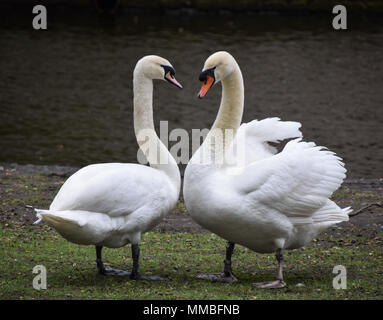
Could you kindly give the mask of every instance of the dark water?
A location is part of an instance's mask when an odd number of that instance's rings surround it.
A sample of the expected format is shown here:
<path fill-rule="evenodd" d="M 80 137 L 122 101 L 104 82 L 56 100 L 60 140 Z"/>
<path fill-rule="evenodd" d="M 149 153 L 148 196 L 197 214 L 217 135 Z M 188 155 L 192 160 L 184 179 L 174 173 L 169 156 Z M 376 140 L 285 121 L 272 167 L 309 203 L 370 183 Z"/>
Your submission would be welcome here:
<path fill-rule="evenodd" d="M 305 139 L 327 146 L 344 158 L 351 178 L 383 178 L 383 23 L 371 18 L 349 18 L 347 31 L 334 31 L 331 27 L 331 16 L 282 17 L 278 16 L 218 17 L 206 16 L 183 18 L 175 16 L 119 16 L 112 19 L 86 15 L 73 16 L 49 11 L 48 31 L 34 31 L 31 26 L 31 16 L 0 13 L 0 163 L 8 162 L 81 166 L 90 163 L 116 161 L 136 161 L 137 146 L 133 132 L 132 105 L 132 71 L 137 60 L 144 55 L 157 54 L 169 59 L 176 68 L 177 78 L 185 87 L 182 91 L 163 82 L 156 82 L 154 96 L 155 121 L 169 120 L 169 130 L 179 127 L 190 131 L 194 128 L 209 128 L 214 120 L 220 101 L 220 88 L 214 88 L 204 100 L 197 99 L 196 95 L 200 87 L 198 76 L 206 57 L 218 50 L 226 50 L 233 54 L 243 71 L 245 83 L 245 104 L 244 121 L 273 116 L 302 122 Z"/>

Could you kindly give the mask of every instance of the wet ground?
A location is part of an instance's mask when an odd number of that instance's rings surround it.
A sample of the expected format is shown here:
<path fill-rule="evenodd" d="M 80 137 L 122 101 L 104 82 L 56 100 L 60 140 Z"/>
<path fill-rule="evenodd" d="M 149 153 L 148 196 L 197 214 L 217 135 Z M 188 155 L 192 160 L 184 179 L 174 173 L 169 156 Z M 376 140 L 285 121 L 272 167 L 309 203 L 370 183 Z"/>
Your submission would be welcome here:
<path fill-rule="evenodd" d="M 381 140 L 383 133 L 383 20 L 378 18 L 349 18 L 347 31 L 334 31 L 331 27 L 332 15 L 308 16 L 199 16 L 195 17 L 132 15 L 103 18 L 91 15 L 71 15 L 49 11 L 48 31 L 34 31 L 31 26 L 31 14 L 0 12 L 0 163 L 9 163 L 81 166 L 91 163 L 118 161 L 136 162 L 137 146 L 133 132 L 132 105 L 132 71 L 137 60 L 145 54 L 157 54 L 168 58 L 176 68 L 177 78 L 185 87 L 180 91 L 162 82 L 155 83 L 154 101 L 155 121 L 169 120 L 169 130 L 180 127 L 190 131 L 194 128 L 209 128 L 215 119 L 220 99 L 220 90 L 216 87 L 203 101 L 195 98 L 200 86 L 198 76 L 204 61 L 210 54 L 218 50 L 227 50 L 234 55 L 243 71 L 246 91 L 244 121 L 273 116 L 302 122 L 304 138 L 328 147 L 345 159 L 349 178 L 383 178 L 383 150 Z"/>
<path fill-rule="evenodd" d="M 63 183 L 77 168 L 54 166 L 10 165 L 0 165 L 0 224 L 6 225 L 12 223 L 18 225 L 29 225 L 37 220 L 33 208 L 48 208 L 54 197 Z M 344 231 L 348 233 L 357 230 L 362 234 L 379 233 L 383 232 L 383 211 L 382 206 L 383 202 L 383 179 L 358 179 L 354 180 L 347 180 L 339 190 L 334 194 L 332 199 L 341 207 L 352 206 L 355 212 L 372 204 L 380 204 L 380 206 L 371 206 L 354 217 L 351 217 L 349 222 L 342 223 L 328 230 L 328 233 Z M 189 232 L 193 233 L 208 232 L 193 221 L 187 211 L 181 193 L 180 200 L 176 207 L 154 230 L 169 232 Z"/>

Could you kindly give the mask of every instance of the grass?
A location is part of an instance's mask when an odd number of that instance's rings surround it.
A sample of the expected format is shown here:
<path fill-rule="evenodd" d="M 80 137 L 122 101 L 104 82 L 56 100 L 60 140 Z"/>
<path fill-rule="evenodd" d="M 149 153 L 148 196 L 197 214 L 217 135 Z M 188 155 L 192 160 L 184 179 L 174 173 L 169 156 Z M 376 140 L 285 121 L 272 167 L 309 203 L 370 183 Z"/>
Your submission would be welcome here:
<path fill-rule="evenodd" d="M 170 233 L 150 232 L 144 235 L 141 245 L 141 270 L 143 274 L 156 274 L 167 277 L 168 281 L 134 281 L 124 277 L 105 277 L 97 274 L 95 263 L 95 250 L 93 246 L 79 246 L 68 242 L 46 225 L 34 227 L 9 223 L 6 228 L 2 223 L 0 234 L 0 299 L 383 299 L 383 234 L 361 235 L 357 229 L 346 235 L 339 235 L 335 232 L 325 234 L 304 248 L 287 252 L 285 258 L 285 280 L 289 286 L 280 290 L 265 290 L 257 289 L 252 286 L 253 282 L 273 280 L 276 269 L 276 262 L 273 255 L 257 254 L 241 246 L 236 246 L 233 258 L 233 270 L 240 281 L 234 284 L 218 283 L 211 283 L 194 278 L 200 272 L 220 272 L 223 265 L 225 242 L 217 236 L 209 233 L 196 234 L 186 233 Z M 104 249 L 104 260 L 112 266 L 120 268 L 131 268 L 130 246 L 118 249 Z M 32 270 L 35 265 L 44 265 L 47 269 L 47 289 L 37 291 L 32 286 L 33 275 Z M 335 290 L 332 285 L 334 275 L 332 271 L 335 265 L 344 265 L 347 269 L 347 290 Z"/>
<path fill-rule="evenodd" d="M 141 245 L 141 270 L 143 274 L 155 274 L 169 278 L 167 282 L 133 281 L 125 277 L 106 277 L 96 274 L 95 251 L 94 246 L 79 246 L 66 241 L 47 225 L 35 226 L 29 225 L 36 219 L 32 210 L 24 205 L 47 208 L 66 178 L 60 175 L 34 173 L 22 174 L 14 170 L 0 170 L 0 300 L 11 299 L 230 299 L 383 299 L 383 231 L 380 211 L 376 209 L 351 219 L 352 223 L 328 230 L 304 248 L 285 252 L 285 280 L 289 286 L 280 290 L 263 290 L 254 288 L 252 283 L 273 280 L 276 272 L 276 262 L 273 254 L 258 254 L 237 244 L 233 257 L 233 270 L 239 281 L 233 284 L 211 283 L 196 278 L 197 274 L 203 272 L 221 272 L 223 265 L 225 241 L 209 233 L 199 233 L 195 228 L 193 233 L 179 232 L 150 232 L 144 235 Z M 356 209 L 371 203 L 382 203 L 383 192 L 370 189 L 352 189 L 342 186 L 332 197 L 342 207 L 351 205 Z M 118 249 L 103 249 L 104 260 L 111 266 L 124 269 L 131 268 L 130 246 Z M 32 270 L 35 265 L 44 265 L 47 269 L 47 289 L 38 291 L 32 288 L 33 275 Z M 334 275 L 332 271 L 335 265 L 344 265 L 347 270 L 347 290 L 335 290 L 332 285 Z M 184 218 L 188 215 L 184 204 L 180 201 L 172 214 Z"/>

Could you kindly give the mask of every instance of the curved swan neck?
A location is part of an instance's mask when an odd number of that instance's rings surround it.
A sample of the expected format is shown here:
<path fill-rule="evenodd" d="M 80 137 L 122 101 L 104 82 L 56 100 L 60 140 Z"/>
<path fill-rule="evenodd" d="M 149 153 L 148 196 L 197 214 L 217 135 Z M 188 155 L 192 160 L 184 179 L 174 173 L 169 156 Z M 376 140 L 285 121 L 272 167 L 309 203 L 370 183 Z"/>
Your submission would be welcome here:
<path fill-rule="evenodd" d="M 213 125 L 212 129 L 230 129 L 234 130 L 234 134 L 239 127 L 242 120 L 243 109 L 244 105 L 244 87 L 242 74 L 240 69 L 238 65 L 236 64 L 232 73 L 228 76 L 222 80 L 222 95 L 221 102 L 217 117 Z"/>
<path fill-rule="evenodd" d="M 233 72 L 222 80 L 222 95 L 220 107 L 215 121 L 206 139 L 206 147 L 210 149 L 214 157 L 225 155 L 225 152 L 231 144 L 241 123 L 244 105 L 244 85 L 241 71 L 237 63 L 234 62 L 234 68 Z M 220 138 L 212 138 L 218 134 Z"/>
<path fill-rule="evenodd" d="M 181 181 L 179 169 L 175 160 L 166 147 L 159 138 L 155 131 L 153 116 L 153 80 L 148 78 L 139 72 L 139 70 L 135 70 L 133 80 L 134 104 L 134 127 L 136 138 L 140 148 L 144 154 L 151 167 L 155 168 L 162 171 L 167 174 L 176 190 L 179 191 Z"/>
<path fill-rule="evenodd" d="M 134 110 L 134 128 L 137 141 L 140 147 L 144 144 L 144 141 L 138 138 L 142 130 L 148 131 L 152 130 L 157 137 L 154 126 L 153 115 L 153 81 L 142 75 L 134 73 L 133 85 L 134 101 L 133 100 Z M 149 159 L 147 159 L 149 162 L 150 163 Z"/>

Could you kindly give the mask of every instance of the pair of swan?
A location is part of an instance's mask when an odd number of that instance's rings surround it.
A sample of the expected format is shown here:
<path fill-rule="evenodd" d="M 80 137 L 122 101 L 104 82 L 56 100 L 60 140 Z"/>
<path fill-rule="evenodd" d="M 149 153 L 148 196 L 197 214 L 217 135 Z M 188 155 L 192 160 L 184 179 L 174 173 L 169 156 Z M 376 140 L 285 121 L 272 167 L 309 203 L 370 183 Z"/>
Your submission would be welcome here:
<path fill-rule="evenodd" d="M 331 225 L 348 220 L 349 208 L 341 209 L 328 198 L 341 185 L 346 172 L 340 159 L 333 153 L 311 143 L 301 141 L 300 123 L 294 122 L 282 122 L 277 117 L 241 124 L 244 101 L 244 89 L 241 71 L 234 58 L 228 52 L 217 52 L 206 60 L 200 79 L 204 83 L 198 96 L 202 99 L 214 84 L 222 81 L 222 101 L 217 117 L 203 144 L 193 156 L 186 169 L 183 189 L 186 207 L 194 220 L 202 226 L 227 240 L 226 255 L 223 272 L 219 274 L 201 274 L 200 278 L 221 281 L 237 281 L 231 269 L 231 257 L 236 243 L 262 253 L 276 252 L 278 271 L 276 281 L 255 284 L 260 288 L 280 288 L 285 286 L 282 267 L 284 249 L 298 248 L 308 243 L 320 232 Z M 134 71 L 134 124 L 136 136 L 143 130 L 148 131 L 155 137 L 148 148 L 144 151 L 141 139 L 137 139 L 151 167 L 134 164 L 122 164 L 118 163 L 90 165 L 78 171 L 65 182 L 48 210 L 36 210 L 39 220 L 43 219 L 69 241 L 80 244 L 96 245 L 97 265 L 100 274 L 129 274 L 134 280 L 142 277 L 139 271 L 139 244 L 142 234 L 157 225 L 165 215 L 171 211 L 178 199 L 181 181 L 178 167 L 174 159 L 155 133 L 152 107 L 153 79 L 163 79 L 181 88 L 174 76 L 174 70 L 169 61 L 157 56 L 146 56 L 138 62 Z M 132 247 L 133 268 L 131 272 L 103 267 L 101 252 L 103 246 L 117 248 L 129 243 Z M 299 138 L 288 142 L 282 152 L 278 153 L 267 142 L 277 142 L 291 138 Z M 166 161 L 158 163 L 157 158 L 147 149 L 156 149 Z M 221 158 L 234 160 L 217 162 Z M 238 152 L 239 146 L 243 147 L 243 152 Z M 148 279 L 160 279 L 154 275 Z M 217 131 L 221 139 L 217 139 Z"/>

